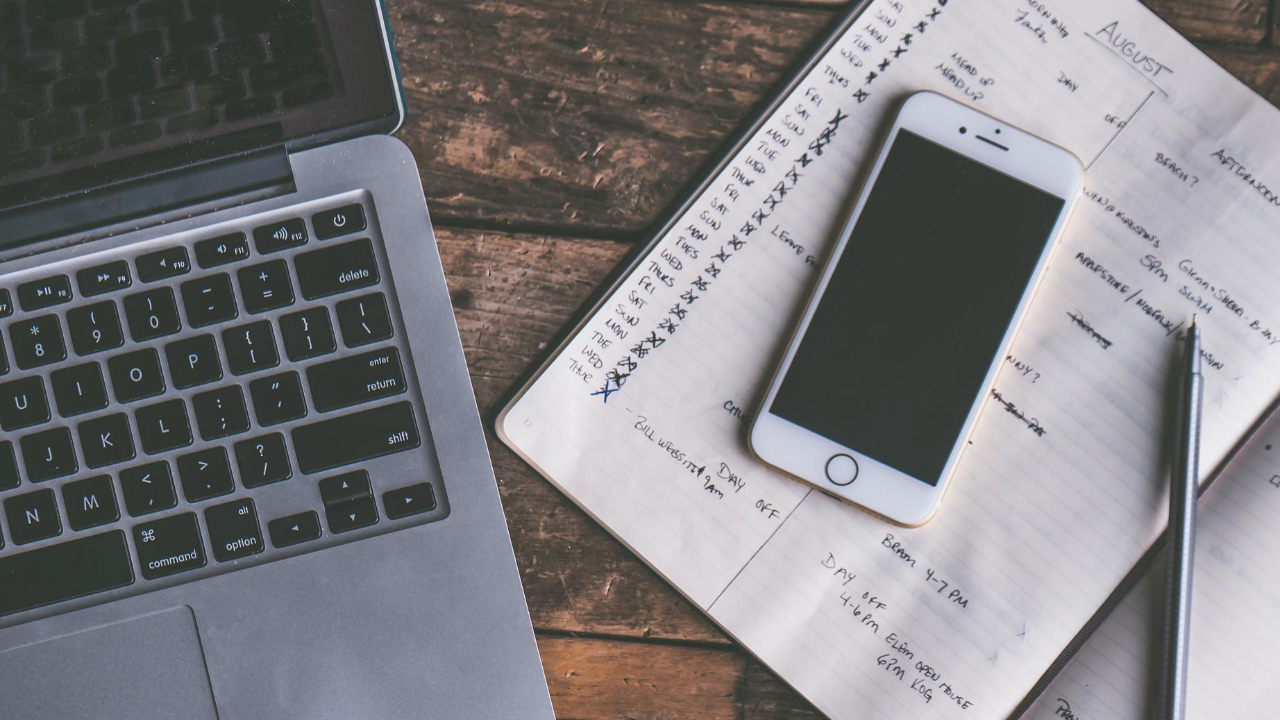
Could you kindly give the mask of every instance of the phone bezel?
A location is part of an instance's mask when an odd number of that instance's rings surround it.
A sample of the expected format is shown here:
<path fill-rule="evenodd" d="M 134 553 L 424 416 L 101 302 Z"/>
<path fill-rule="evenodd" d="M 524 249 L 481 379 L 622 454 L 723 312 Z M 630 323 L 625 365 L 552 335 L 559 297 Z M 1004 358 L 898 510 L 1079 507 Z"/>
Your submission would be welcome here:
<path fill-rule="evenodd" d="M 910 96 L 903 105 L 829 257 L 748 434 L 750 449 L 759 459 L 822 490 L 901 525 L 918 526 L 931 519 L 947 489 L 997 373 L 1047 267 L 1067 221 L 1082 190 L 1085 168 L 1071 152 L 937 93 L 923 92 Z M 1005 332 L 936 485 L 920 480 L 769 412 L 783 380 L 898 134 L 905 129 L 1064 200 L 1063 206 L 1022 295 L 1010 325 Z M 841 453 L 855 459 L 859 470 L 852 483 L 840 487 L 827 479 L 827 461 Z"/>

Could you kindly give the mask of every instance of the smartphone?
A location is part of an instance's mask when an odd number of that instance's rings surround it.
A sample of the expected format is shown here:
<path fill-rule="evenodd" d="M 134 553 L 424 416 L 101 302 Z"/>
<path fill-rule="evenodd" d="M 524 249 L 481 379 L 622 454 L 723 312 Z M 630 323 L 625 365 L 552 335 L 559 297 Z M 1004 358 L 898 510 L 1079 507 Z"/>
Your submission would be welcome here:
<path fill-rule="evenodd" d="M 896 523 L 909 526 L 923 525 L 936 511 L 999 369 L 1082 188 L 1085 168 L 1071 152 L 940 95 L 926 91 L 906 99 L 836 245 L 749 431 L 750 448 L 763 462 Z"/>

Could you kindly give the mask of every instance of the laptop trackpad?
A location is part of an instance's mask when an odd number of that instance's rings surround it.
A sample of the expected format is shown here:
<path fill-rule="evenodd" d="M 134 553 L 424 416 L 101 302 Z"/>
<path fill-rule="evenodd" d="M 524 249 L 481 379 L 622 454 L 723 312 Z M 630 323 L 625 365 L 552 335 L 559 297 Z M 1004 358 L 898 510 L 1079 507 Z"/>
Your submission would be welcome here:
<path fill-rule="evenodd" d="M 128 718 L 132 720 L 217 720 L 217 715 L 193 613 L 185 607 L 72 634 L 0 653 L 0 678 L 4 678 L 4 691 L 0 695 L 0 718 L 19 720 L 56 717 L 62 720 L 98 720 L 102 718 Z"/>

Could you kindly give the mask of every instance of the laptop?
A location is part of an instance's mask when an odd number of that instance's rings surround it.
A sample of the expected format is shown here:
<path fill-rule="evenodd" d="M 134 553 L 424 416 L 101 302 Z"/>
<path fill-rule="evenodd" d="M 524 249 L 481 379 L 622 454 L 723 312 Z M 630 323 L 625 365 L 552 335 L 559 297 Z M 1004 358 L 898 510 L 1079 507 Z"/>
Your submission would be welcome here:
<path fill-rule="evenodd" d="M 552 718 L 552 711 L 414 158 L 391 134 L 405 116 L 384 9 L 374 0 L 0 0 L 0 718 L 108 718 L 184 720 L 271 718 Z"/>

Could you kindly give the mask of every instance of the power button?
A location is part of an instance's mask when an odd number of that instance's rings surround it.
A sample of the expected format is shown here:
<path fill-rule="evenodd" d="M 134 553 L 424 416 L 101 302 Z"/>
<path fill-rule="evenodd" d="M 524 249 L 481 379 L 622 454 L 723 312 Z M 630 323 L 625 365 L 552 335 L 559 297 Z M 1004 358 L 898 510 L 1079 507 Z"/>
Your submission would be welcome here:
<path fill-rule="evenodd" d="M 846 486 L 852 483 L 857 477 L 859 470 L 856 460 L 847 454 L 838 454 L 831 457 L 827 462 L 825 470 L 830 482 L 838 486 Z"/>

